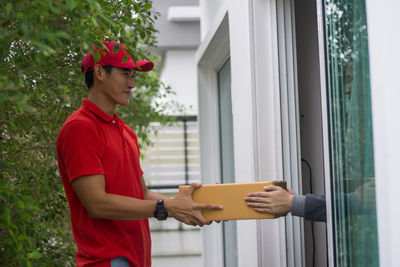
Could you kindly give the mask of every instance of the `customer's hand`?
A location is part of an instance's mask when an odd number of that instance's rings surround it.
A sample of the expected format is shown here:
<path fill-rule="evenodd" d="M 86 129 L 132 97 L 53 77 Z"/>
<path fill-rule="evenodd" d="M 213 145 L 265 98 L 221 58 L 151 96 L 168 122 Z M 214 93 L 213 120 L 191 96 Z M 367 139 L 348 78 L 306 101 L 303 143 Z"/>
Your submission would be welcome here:
<path fill-rule="evenodd" d="M 294 193 L 291 189 L 290 193 L 281 187 L 272 185 L 264 187 L 265 192 L 257 192 L 249 193 L 247 197 L 244 198 L 248 206 L 254 208 L 255 211 L 260 212 L 272 214 L 279 216 L 284 216 L 288 214 L 291 210 L 291 206 L 292 198 Z"/>
<path fill-rule="evenodd" d="M 192 196 L 193 192 L 202 185 L 200 184 L 193 183 L 185 190 L 173 199 L 165 200 L 165 206 L 169 215 L 170 216 L 186 224 L 194 226 L 198 225 L 201 226 L 210 224 L 213 221 L 209 221 L 204 218 L 201 212 L 204 209 L 220 210 L 223 208 L 221 205 L 205 204 L 197 203 L 193 201 Z"/>

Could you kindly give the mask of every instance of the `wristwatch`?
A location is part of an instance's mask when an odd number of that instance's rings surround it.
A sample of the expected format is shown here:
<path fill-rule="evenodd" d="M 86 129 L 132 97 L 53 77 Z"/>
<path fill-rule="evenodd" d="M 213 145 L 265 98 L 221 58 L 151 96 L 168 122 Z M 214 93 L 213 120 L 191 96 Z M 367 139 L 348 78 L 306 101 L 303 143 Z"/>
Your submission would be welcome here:
<path fill-rule="evenodd" d="M 165 210 L 164 201 L 162 200 L 157 200 L 156 207 L 154 213 L 154 217 L 159 220 L 166 220 L 168 216 L 168 213 L 166 209 Z"/>

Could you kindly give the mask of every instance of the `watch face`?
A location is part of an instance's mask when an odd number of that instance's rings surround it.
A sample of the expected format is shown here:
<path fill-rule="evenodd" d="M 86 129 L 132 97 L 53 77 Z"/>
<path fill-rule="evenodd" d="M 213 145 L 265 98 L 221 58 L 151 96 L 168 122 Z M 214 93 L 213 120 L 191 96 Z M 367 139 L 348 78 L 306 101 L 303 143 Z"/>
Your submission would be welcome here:
<path fill-rule="evenodd" d="M 158 219 L 162 220 L 167 218 L 167 215 L 165 210 L 159 210 L 158 214 L 157 218 L 158 216 Z"/>
<path fill-rule="evenodd" d="M 158 200 L 156 205 L 156 209 L 154 213 L 154 217 L 158 219 L 159 220 L 166 220 L 168 216 L 168 214 L 164 206 L 164 204 L 163 200 Z"/>

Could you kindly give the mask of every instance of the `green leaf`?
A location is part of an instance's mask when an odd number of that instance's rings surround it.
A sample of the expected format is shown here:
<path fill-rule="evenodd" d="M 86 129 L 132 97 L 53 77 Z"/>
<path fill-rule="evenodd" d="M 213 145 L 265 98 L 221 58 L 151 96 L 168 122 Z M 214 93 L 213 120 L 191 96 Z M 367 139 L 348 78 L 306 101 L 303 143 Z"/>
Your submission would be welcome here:
<path fill-rule="evenodd" d="M 125 63 L 129 60 L 128 59 L 127 55 L 124 55 L 122 62 L 123 63 Z"/>
<path fill-rule="evenodd" d="M 17 204 L 20 208 L 24 208 L 24 206 L 25 206 L 23 201 L 19 200 L 18 199 Z"/>
<path fill-rule="evenodd" d="M 101 56 L 99 52 L 92 52 L 94 59 L 95 63 L 97 63 L 101 58 Z"/>
<path fill-rule="evenodd" d="M 74 0 L 69 0 L 67 1 L 67 5 L 69 9 L 69 10 L 73 10 L 77 5 L 77 2 Z"/>
<path fill-rule="evenodd" d="M 9 2 L 6 6 L 5 8 L 7 16 L 8 14 L 9 16 L 11 11 L 13 7 L 13 6 L 11 2 Z"/>
<path fill-rule="evenodd" d="M 69 91 L 68 87 L 64 86 L 63 89 L 63 94 L 67 94 Z"/>
<path fill-rule="evenodd" d="M 145 31 L 141 30 L 138 32 L 140 33 L 140 37 L 143 39 L 145 39 L 146 35 Z"/>
<path fill-rule="evenodd" d="M 118 44 L 114 44 L 113 53 L 118 53 L 120 50 L 120 45 Z"/>
<path fill-rule="evenodd" d="M 10 235 L 11 235 L 12 238 L 15 238 L 15 234 L 13 230 L 14 229 L 9 228 L 8 230 Z"/>
<path fill-rule="evenodd" d="M 57 32 L 56 35 L 61 38 L 66 39 L 70 39 L 70 35 L 63 31 L 59 31 L 61 32 Z"/>
<path fill-rule="evenodd" d="M 90 19 L 93 25 L 96 27 L 98 26 L 97 20 L 92 16 L 91 15 Z"/>
<path fill-rule="evenodd" d="M 9 164 L 5 161 L 0 161 L 0 169 L 4 169 L 9 168 Z"/>
<path fill-rule="evenodd" d="M 147 10 L 151 9 L 152 5 L 152 3 L 147 3 L 144 5 L 144 9 Z"/>
<path fill-rule="evenodd" d="M 28 254 L 28 258 L 31 259 L 38 259 L 42 257 L 42 254 L 36 250 Z"/>
<path fill-rule="evenodd" d="M 50 9 L 53 13 L 60 14 L 62 13 L 60 9 L 54 6 L 51 6 Z"/>
<path fill-rule="evenodd" d="M 100 12 L 101 10 L 101 5 L 96 1 L 90 1 L 90 2 L 92 9 L 93 9 Z"/>
<path fill-rule="evenodd" d="M 135 13 L 139 13 L 140 12 L 140 8 L 139 3 L 138 5 L 135 1 L 133 4 L 134 5 L 134 9 Z"/>
<path fill-rule="evenodd" d="M 11 217 L 10 213 L 7 207 L 5 207 L 4 214 L 4 218 L 8 225 L 9 223 L 10 225 Z"/>

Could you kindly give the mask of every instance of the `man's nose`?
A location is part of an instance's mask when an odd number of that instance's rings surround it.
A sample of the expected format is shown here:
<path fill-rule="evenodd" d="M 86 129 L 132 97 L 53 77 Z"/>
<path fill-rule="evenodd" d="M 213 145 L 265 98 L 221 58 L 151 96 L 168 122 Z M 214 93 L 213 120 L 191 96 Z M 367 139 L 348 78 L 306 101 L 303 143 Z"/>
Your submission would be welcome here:
<path fill-rule="evenodd" d="M 128 80 L 128 87 L 131 89 L 135 88 L 135 83 L 133 78 L 132 78 Z"/>

